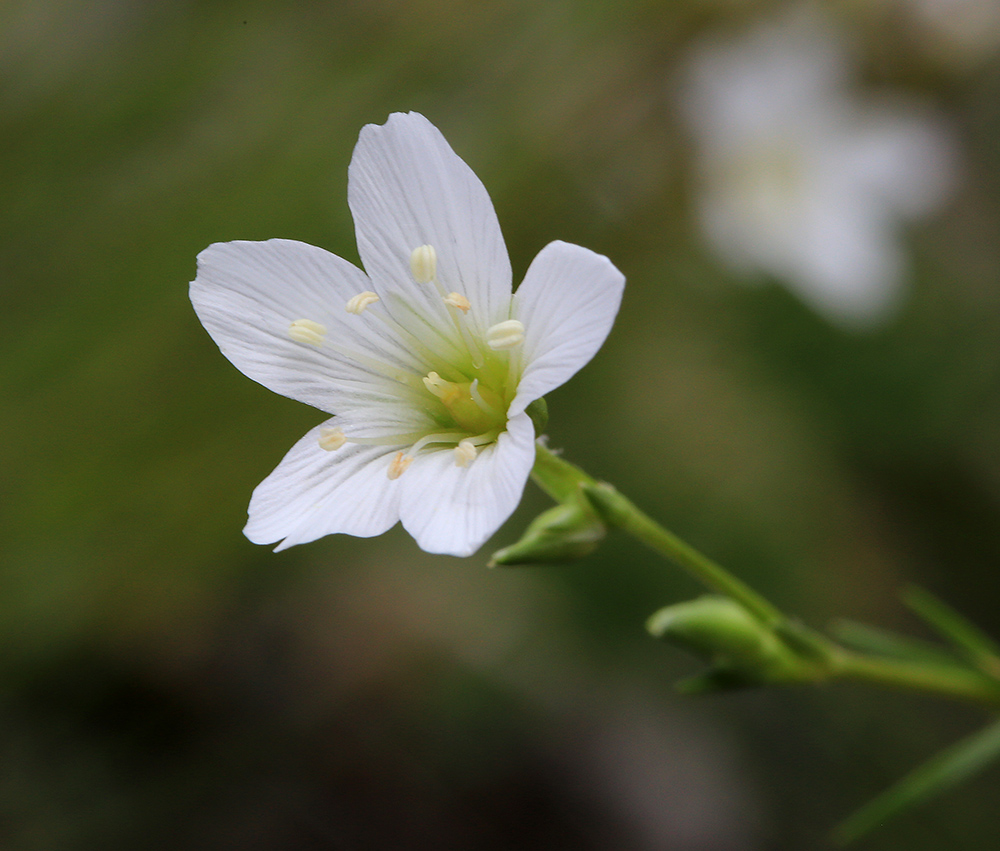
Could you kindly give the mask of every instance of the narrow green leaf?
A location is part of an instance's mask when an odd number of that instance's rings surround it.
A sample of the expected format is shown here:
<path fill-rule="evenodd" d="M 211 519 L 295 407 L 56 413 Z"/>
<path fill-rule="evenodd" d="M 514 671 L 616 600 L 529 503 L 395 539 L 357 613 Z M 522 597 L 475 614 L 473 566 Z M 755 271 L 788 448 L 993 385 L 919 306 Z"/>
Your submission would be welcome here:
<path fill-rule="evenodd" d="M 840 642 L 850 648 L 868 653 L 916 662 L 931 662 L 939 664 L 956 664 L 957 660 L 952 652 L 936 644 L 896 633 L 891 631 L 846 619 L 838 619 L 831 626 L 831 631 Z"/>
<path fill-rule="evenodd" d="M 905 604 L 947 640 L 969 661 L 982 671 L 994 677 L 1000 677 L 1000 647 L 988 635 L 951 607 L 927 591 L 916 586 L 911 586 L 902 593 Z"/>
<path fill-rule="evenodd" d="M 916 769 L 847 819 L 836 829 L 832 837 L 836 844 L 847 845 L 890 819 L 969 778 L 1000 756 L 1000 720 L 992 724 L 943 751 Z"/>

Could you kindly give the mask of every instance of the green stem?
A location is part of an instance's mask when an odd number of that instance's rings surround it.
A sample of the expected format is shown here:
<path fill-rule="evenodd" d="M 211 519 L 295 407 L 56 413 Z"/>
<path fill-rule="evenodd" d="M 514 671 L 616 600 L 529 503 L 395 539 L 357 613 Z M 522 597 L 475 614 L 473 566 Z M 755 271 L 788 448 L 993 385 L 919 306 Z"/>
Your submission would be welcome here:
<path fill-rule="evenodd" d="M 841 650 L 835 657 L 831 678 L 852 680 L 879 684 L 885 686 L 933 693 L 1000 709 L 1000 684 L 974 670 L 960 666 L 929 663 L 919 663 L 896 659 L 863 655 Z"/>
<path fill-rule="evenodd" d="M 786 618 L 775 606 L 740 580 L 654 521 L 624 496 L 608 485 L 599 483 L 576 466 L 564 460 L 539 443 L 536 450 L 536 461 L 533 474 L 540 486 L 556 500 L 564 502 L 572 498 L 576 489 L 582 488 L 605 522 L 630 534 L 654 550 L 677 564 L 708 587 L 737 601 L 770 628 L 786 622 Z"/>
<path fill-rule="evenodd" d="M 845 679 L 933 693 L 1000 709 L 1000 681 L 960 663 L 924 662 L 863 654 L 850 650 L 790 619 L 759 593 L 656 522 L 610 485 L 597 481 L 538 442 L 532 476 L 542 489 L 558 502 L 571 503 L 583 495 L 605 524 L 623 530 L 684 569 L 707 587 L 736 601 L 774 634 L 801 661 L 799 681 L 812 682 Z"/>
<path fill-rule="evenodd" d="M 599 483 L 580 468 L 565 460 L 548 448 L 540 441 L 536 441 L 536 456 L 531 475 L 534 481 L 555 501 L 564 503 L 574 500 L 581 485 L 597 486 Z"/>

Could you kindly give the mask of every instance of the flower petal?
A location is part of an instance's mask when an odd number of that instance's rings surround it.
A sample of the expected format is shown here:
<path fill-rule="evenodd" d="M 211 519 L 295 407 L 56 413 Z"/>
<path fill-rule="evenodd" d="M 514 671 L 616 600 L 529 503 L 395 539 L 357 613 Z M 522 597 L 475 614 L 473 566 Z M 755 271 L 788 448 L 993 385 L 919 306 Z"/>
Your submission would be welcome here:
<path fill-rule="evenodd" d="M 520 350 L 525 366 L 516 397 L 508 414 L 520 413 L 531 402 L 564 383 L 591 359 L 603 343 L 610 331 L 621 302 L 625 279 L 607 258 L 579 246 L 557 241 L 544 247 L 532 263 L 515 295 L 514 314 L 525 327 L 525 339 Z"/>
<path fill-rule="evenodd" d="M 390 368 L 422 372 L 418 360 L 368 316 L 348 314 L 344 307 L 349 298 L 371 288 L 370 280 L 359 268 L 325 250 L 296 241 L 275 239 L 264 242 L 214 243 L 198 255 L 198 275 L 190 286 L 190 296 L 197 314 L 225 356 L 244 374 L 274 391 L 332 413 L 349 404 L 355 406 L 380 405 L 388 400 L 398 402 L 401 385 L 380 370 L 368 367 L 334 350 L 334 346 L 345 347 Z M 304 318 L 323 325 L 327 332 L 323 346 L 294 341 L 288 332 L 291 323 Z"/>
<path fill-rule="evenodd" d="M 850 185 L 852 175 L 844 174 L 839 182 L 830 184 L 801 206 L 796 230 L 788 235 L 789 243 L 785 254 L 774 258 L 766 269 L 787 268 L 787 285 L 815 309 L 832 319 L 840 321 L 850 326 L 861 327 L 885 320 L 899 304 L 902 294 L 904 258 L 896 239 L 895 229 L 884 210 Z"/>
<path fill-rule="evenodd" d="M 249 519 L 243 533 L 254 543 L 265 544 L 281 541 L 276 551 L 295 545 L 312 541 L 329 534 L 344 533 L 360 537 L 370 537 L 382 534 L 394 525 L 399 517 L 399 483 L 388 478 L 389 457 L 398 447 L 348 445 L 331 453 L 321 448 L 318 441 L 321 428 L 340 424 L 338 417 L 310 431 L 294 445 L 277 467 L 253 492 L 248 511 Z"/>
<path fill-rule="evenodd" d="M 411 252 L 425 243 L 434 246 L 437 257 L 437 277 L 444 292 L 459 292 L 473 304 L 468 318 L 482 329 L 509 317 L 512 269 L 493 206 L 484 186 L 469 167 L 456 155 L 440 132 L 422 114 L 391 114 L 385 125 L 366 125 L 362 130 L 349 169 L 348 195 L 357 233 L 358 248 L 364 267 L 379 288 L 401 289 L 410 303 L 419 304 L 432 316 L 443 315 L 438 290 L 431 284 L 416 285 L 410 269 Z"/>
<path fill-rule="evenodd" d="M 527 415 L 523 413 L 509 420 L 506 432 L 500 435 L 497 443 L 484 448 L 467 468 L 457 466 L 452 452 L 445 450 L 419 455 L 399 481 L 403 484 L 400 514 L 404 527 L 425 551 L 460 556 L 472 555 L 511 514 L 519 502 L 535 458 L 533 425 Z"/>
<path fill-rule="evenodd" d="M 933 212 L 950 193 L 956 181 L 958 155 L 947 127 L 933 115 L 910 105 L 876 102 L 859 109 L 850 126 L 850 132 L 833 141 L 839 169 L 854 178 L 860 192 L 869 192 L 872 201 L 885 211 L 886 216 L 917 217 Z"/>

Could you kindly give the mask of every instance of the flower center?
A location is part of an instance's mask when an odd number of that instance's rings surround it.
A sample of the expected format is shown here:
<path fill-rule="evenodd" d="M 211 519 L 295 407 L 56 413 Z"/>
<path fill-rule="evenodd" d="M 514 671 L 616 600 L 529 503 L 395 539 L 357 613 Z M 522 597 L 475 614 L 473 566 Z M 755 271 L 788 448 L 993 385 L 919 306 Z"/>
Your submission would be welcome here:
<path fill-rule="evenodd" d="M 480 385 L 478 379 L 465 383 L 446 381 L 436 372 L 431 371 L 423 380 L 425 387 L 438 398 L 458 428 L 471 434 L 477 434 L 494 430 L 502 430 L 506 420 L 504 399 L 491 388 Z"/>
<path fill-rule="evenodd" d="M 516 392 L 521 366 L 519 349 L 526 336 L 523 323 L 509 318 L 485 328 L 484 317 L 475 313 L 476 308 L 462 292 L 446 292 L 437 278 L 437 254 L 432 245 L 422 245 L 412 251 L 410 265 L 414 282 L 437 289 L 439 310 L 429 315 L 400 299 L 396 293 L 382 293 L 390 302 L 389 309 L 372 309 L 383 300 L 374 292 L 366 291 L 353 296 L 345 306 L 348 313 L 383 323 L 392 335 L 427 372 L 423 375 L 411 373 L 360 351 L 350 351 L 338 341 L 329 338 L 325 327 L 306 318 L 293 321 L 287 332 L 295 342 L 325 348 L 349 358 L 391 380 L 401 403 L 425 411 L 429 425 L 423 431 L 374 437 L 351 436 L 337 426 L 320 429 L 318 441 L 321 448 L 332 453 L 349 443 L 409 448 L 396 451 L 387 467 L 388 478 L 395 479 L 404 474 L 418 452 L 451 449 L 456 466 L 466 467 L 474 463 L 481 447 L 494 443 L 506 427 L 506 412 Z"/>

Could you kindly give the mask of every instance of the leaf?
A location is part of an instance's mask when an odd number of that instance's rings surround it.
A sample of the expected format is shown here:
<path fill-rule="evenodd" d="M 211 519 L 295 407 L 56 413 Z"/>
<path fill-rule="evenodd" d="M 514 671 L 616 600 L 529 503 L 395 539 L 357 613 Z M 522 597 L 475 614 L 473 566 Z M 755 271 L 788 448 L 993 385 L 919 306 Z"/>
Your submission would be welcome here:
<path fill-rule="evenodd" d="M 1000 647 L 988 635 L 951 607 L 927 591 L 916 586 L 911 586 L 903 592 L 903 599 L 907 606 L 947 640 L 970 662 L 983 672 L 994 677 L 1000 677 Z"/>
<path fill-rule="evenodd" d="M 843 845 L 850 843 L 892 818 L 969 778 L 1000 756 L 1000 719 L 989 726 L 943 751 L 913 771 L 840 824 L 831 837 L 836 844 Z"/>
<path fill-rule="evenodd" d="M 839 619 L 832 624 L 831 630 L 841 643 L 853 649 L 882 656 L 917 662 L 930 662 L 938 664 L 956 664 L 956 657 L 952 652 L 936 644 L 896 633 L 891 631 L 846 619 Z"/>

